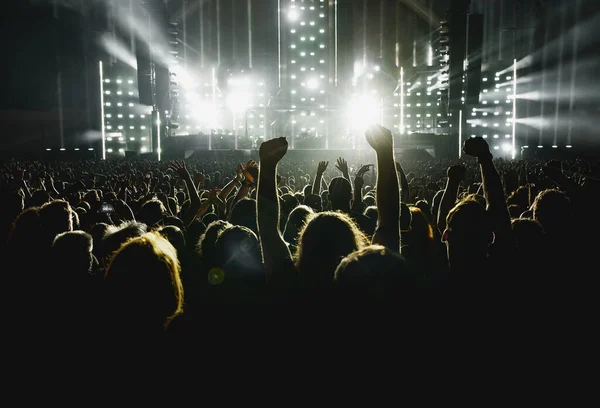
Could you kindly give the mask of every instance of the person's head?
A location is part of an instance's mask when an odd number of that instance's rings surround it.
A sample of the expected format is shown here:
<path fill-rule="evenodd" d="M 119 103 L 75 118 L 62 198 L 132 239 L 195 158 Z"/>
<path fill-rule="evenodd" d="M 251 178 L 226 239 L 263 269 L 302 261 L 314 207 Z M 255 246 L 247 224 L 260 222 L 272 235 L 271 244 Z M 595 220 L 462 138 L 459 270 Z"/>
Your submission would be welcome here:
<path fill-rule="evenodd" d="M 511 221 L 512 230 L 518 253 L 521 259 L 526 260 L 541 260 L 547 256 L 546 239 L 546 235 L 543 227 L 538 221 L 527 218 L 516 218 Z"/>
<path fill-rule="evenodd" d="M 198 244 L 201 236 L 206 230 L 206 226 L 203 222 L 199 220 L 195 220 L 195 221 L 191 223 L 185 231 L 185 239 L 187 247 L 190 252 L 197 252 L 198 248 Z"/>
<path fill-rule="evenodd" d="M 47 203 L 51 201 L 52 199 L 47 191 L 43 190 L 35 190 L 27 202 L 27 206 L 30 207 L 40 207 Z"/>
<path fill-rule="evenodd" d="M 282 213 L 285 214 L 290 214 L 291 211 L 299 205 L 299 202 L 296 196 L 292 194 L 285 194 L 281 196 L 280 201 L 280 208 Z"/>
<path fill-rule="evenodd" d="M 298 240 L 300 231 L 303 227 L 307 220 L 310 215 L 314 213 L 314 211 L 311 207 L 304 205 L 295 207 L 292 211 L 288 216 L 283 235 L 284 240 L 289 244 L 291 248 L 295 249 L 297 245 Z"/>
<path fill-rule="evenodd" d="M 105 273 L 106 287 L 113 317 L 133 326 L 145 325 L 148 330 L 153 331 L 165 328 L 169 321 L 183 311 L 184 293 L 180 275 L 180 266 L 175 248 L 163 237 L 159 233 L 149 232 L 139 237 L 133 238 L 123 245 L 114 255 Z"/>
<path fill-rule="evenodd" d="M 411 215 L 410 229 L 406 236 L 409 245 L 414 245 L 423 248 L 423 246 L 433 245 L 433 240 L 434 238 L 432 225 L 430 224 L 422 210 L 415 206 L 409 206 L 409 210 Z"/>
<path fill-rule="evenodd" d="M 145 223 L 148 227 L 152 227 L 161 221 L 166 212 L 166 209 L 161 201 L 157 199 L 152 199 L 147 201 L 141 206 L 138 217 L 139 221 Z"/>
<path fill-rule="evenodd" d="M 323 210 L 322 206 L 321 197 L 317 195 L 311 194 L 309 194 L 309 195 L 305 197 L 304 204 L 305 205 L 310 207 L 316 212 L 320 212 Z"/>
<path fill-rule="evenodd" d="M 377 206 L 373 205 L 369 206 L 365 209 L 363 214 L 371 220 L 377 222 L 378 216 L 378 211 Z"/>
<path fill-rule="evenodd" d="M 363 202 L 367 207 L 376 206 L 376 201 L 374 197 L 372 195 L 368 194 L 363 198 Z"/>
<path fill-rule="evenodd" d="M 296 263 L 304 283 L 313 287 L 323 287 L 330 286 L 333 281 L 334 272 L 342 258 L 366 245 L 367 239 L 350 217 L 340 212 L 327 212 L 312 214 L 300 232 L 296 257 Z"/>
<path fill-rule="evenodd" d="M 199 239 L 198 248 L 198 253 L 205 267 L 209 269 L 214 266 L 214 257 L 215 243 L 220 232 L 226 228 L 230 227 L 233 225 L 226 221 L 218 220 L 210 223 L 206 228 L 206 230 Z"/>
<path fill-rule="evenodd" d="M 402 256 L 381 245 L 371 245 L 351 253 L 342 259 L 335 271 L 334 285 L 342 300 L 355 307 L 361 307 L 366 304 L 371 305 L 381 303 L 390 303 L 406 300 L 406 296 L 416 289 L 416 275 L 407 265 Z"/>
<path fill-rule="evenodd" d="M 70 204 L 64 200 L 54 200 L 43 205 L 39 210 L 40 222 L 44 231 L 45 236 L 50 239 L 49 244 L 51 244 L 57 234 L 64 232 L 72 231 L 73 229 L 72 210 Z"/>
<path fill-rule="evenodd" d="M 236 203 L 232 209 L 231 213 L 230 222 L 232 224 L 246 227 L 253 231 L 256 235 L 258 232 L 256 210 L 256 200 L 249 198 L 244 198 Z"/>
<path fill-rule="evenodd" d="M 208 225 L 213 222 L 219 220 L 219 216 L 215 213 L 213 212 L 212 212 L 205 214 L 202 218 L 202 220 L 203 224 Z"/>
<path fill-rule="evenodd" d="M 451 209 L 446 218 L 446 226 L 442 240 L 446 243 L 449 266 L 451 270 L 460 271 L 467 269 L 478 268 L 487 256 L 488 247 L 493 241 L 493 234 L 488 216 L 484 207 L 477 201 L 473 199 L 468 199 L 461 201 Z"/>
<path fill-rule="evenodd" d="M 209 283 L 214 284 L 236 284 L 263 282 L 265 278 L 262 266 L 262 257 L 259 242 L 256 234 L 246 227 L 238 226 L 230 226 L 219 232 L 217 239 L 214 245 L 214 266 L 209 272 Z"/>
<path fill-rule="evenodd" d="M 174 246 L 177 251 L 178 256 L 181 258 L 185 250 L 186 246 L 185 237 L 182 229 L 176 226 L 172 225 L 167 225 L 160 228 L 158 232 L 164 237 Z"/>
<path fill-rule="evenodd" d="M 515 219 L 520 217 L 520 215 L 524 212 L 524 208 L 517 204 L 511 204 L 507 206 L 511 219 Z"/>
<path fill-rule="evenodd" d="M 174 226 L 182 230 L 185 230 L 185 225 L 183 221 L 178 217 L 169 215 L 170 216 L 165 216 L 163 220 L 163 225 L 166 226 Z"/>
<path fill-rule="evenodd" d="M 106 266 L 116 251 L 126 242 L 130 239 L 141 236 L 147 232 L 147 225 L 143 223 L 134 221 L 131 221 L 122 223 L 118 226 L 109 226 L 102 240 L 102 244 L 101 252 L 103 265 Z"/>
<path fill-rule="evenodd" d="M 312 194 L 312 191 L 313 187 L 311 184 L 307 184 L 303 189 L 302 194 L 305 199 L 310 195 Z"/>
<path fill-rule="evenodd" d="M 51 251 L 54 268 L 58 273 L 54 274 L 53 278 L 61 280 L 77 279 L 82 278 L 92 271 L 93 266 L 97 262 L 93 254 L 93 237 L 89 234 L 83 231 L 76 230 L 67 232 L 60 233 L 55 237 Z"/>
<path fill-rule="evenodd" d="M 99 203 L 100 199 L 100 193 L 96 190 L 90 190 L 84 195 L 83 200 L 91 204 L 95 204 Z"/>
<path fill-rule="evenodd" d="M 552 236 L 565 233 L 568 229 L 571 217 L 571 212 L 570 201 L 564 192 L 556 189 L 547 189 L 540 192 L 536 197 L 532 206 L 533 214 L 533 218 L 542 225 L 546 233 Z"/>
<path fill-rule="evenodd" d="M 348 211 L 350 207 L 350 202 L 352 199 L 352 188 L 349 181 L 342 177 L 334 177 L 331 181 L 328 187 L 329 195 L 329 201 L 331 205 L 331 209 L 335 211 L 336 210 Z"/>
<path fill-rule="evenodd" d="M 20 256 L 23 263 L 32 262 L 36 260 L 36 253 L 41 242 L 42 228 L 40 221 L 39 213 L 40 207 L 29 207 L 20 213 L 13 222 L 8 241 L 9 247 L 12 254 Z"/>
<path fill-rule="evenodd" d="M 511 221 L 512 231 L 516 246 L 517 263 L 513 269 L 512 279 L 517 279 L 521 283 L 532 283 L 538 280 L 538 284 L 554 277 L 549 273 L 554 268 L 548 268 L 551 259 L 548 255 L 548 244 L 546 234 L 542 225 L 536 220 L 529 218 L 516 218 Z"/>

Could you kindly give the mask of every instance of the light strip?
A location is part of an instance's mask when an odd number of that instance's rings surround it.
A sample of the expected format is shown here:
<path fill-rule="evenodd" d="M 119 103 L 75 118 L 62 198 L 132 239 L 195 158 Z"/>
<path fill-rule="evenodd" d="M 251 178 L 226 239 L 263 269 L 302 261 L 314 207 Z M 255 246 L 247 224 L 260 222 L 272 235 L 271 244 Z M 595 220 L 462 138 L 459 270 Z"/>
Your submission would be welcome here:
<path fill-rule="evenodd" d="M 462 156 L 462 122 L 463 112 L 461 109 L 459 112 L 459 127 L 458 134 L 459 132 L 458 143 L 458 157 L 461 158 Z"/>
<path fill-rule="evenodd" d="M 157 110 L 156 127 L 157 125 L 157 142 L 158 146 L 157 150 L 158 160 L 160 163 L 161 159 L 161 128 L 160 111 Z"/>
<path fill-rule="evenodd" d="M 516 124 L 517 114 L 516 110 L 517 102 L 516 103 L 517 95 L 517 61 L 518 60 L 514 59 L 513 66 L 513 100 L 512 135 L 512 159 L 514 160 L 516 156 Z"/>
<path fill-rule="evenodd" d="M 404 70 L 402 66 L 400 69 L 400 82 L 401 80 L 400 89 L 400 96 L 401 94 L 400 105 L 401 110 L 400 113 L 400 132 L 403 136 L 405 130 L 404 125 Z"/>
<path fill-rule="evenodd" d="M 106 152 L 105 148 L 106 144 L 105 139 L 106 136 L 105 131 L 105 124 L 104 101 L 104 90 L 103 65 L 102 61 L 99 61 L 100 86 L 100 91 L 101 113 L 101 128 L 102 150 L 102 160 L 106 160 Z"/>

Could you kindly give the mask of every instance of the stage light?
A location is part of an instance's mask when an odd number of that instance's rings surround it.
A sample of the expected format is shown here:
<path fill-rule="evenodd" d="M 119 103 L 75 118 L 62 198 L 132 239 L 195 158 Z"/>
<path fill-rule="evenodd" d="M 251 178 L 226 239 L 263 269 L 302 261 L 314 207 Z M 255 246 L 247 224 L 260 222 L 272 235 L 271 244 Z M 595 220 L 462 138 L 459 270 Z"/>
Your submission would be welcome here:
<path fill-rule="evenodd" d="M 373 98 L 365 95 L 363 96 L 358 96 L 352 99 L 349 106 L 349 118 L 353 128 L 358 131 L 364 131 L 370 125 L 380 123 L 380 114 L 379 103 Z"/>
<path fill-rule="evenodd" d="M 298 20 L 300 15 L 300 14 L 297 10 L 293 8 L 288 13 L 288 19 L 293 22 Z"/>

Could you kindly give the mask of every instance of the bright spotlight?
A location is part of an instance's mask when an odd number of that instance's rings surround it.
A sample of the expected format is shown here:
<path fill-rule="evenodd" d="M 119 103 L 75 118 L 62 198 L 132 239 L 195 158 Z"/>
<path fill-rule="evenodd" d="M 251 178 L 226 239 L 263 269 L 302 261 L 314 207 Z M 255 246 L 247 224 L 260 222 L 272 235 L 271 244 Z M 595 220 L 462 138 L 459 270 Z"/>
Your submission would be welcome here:
<path fill-rule="evenodd" d="M 291 9 L 288 13 L 288 19 L 291 21 L 296 21 L 298 20 L 300 15 L 298 11 L 294 9 Z"/>
<path fill-rule="evenodd" d="M 227 105 L 235 112 L 242 112 L 246 110 L 249 104 L 250 97 L 248 93 L 242 91 L 238 91 L 230 94 L 227 98 Z"/>
<path fill-rule="evenodd" d="M 318 81 L 316 78 L 312 78 L 307 81 L 306 86 L 310 89 L 317 89 L 318 85 Z"/>
<path fill-rule="evenodd" d="M 376 99 L 366 95 L 354 97 L 350 104 L 349 108 L 350 122 L 353 128 L 359 131 L 364 131 L 371 125 L 380 123 L 380 112 L 379 103 Z"/>
<path fill-rule="evenodd" d="M 502 150 L 505 152 L 510 152 L 512 149 L 512 144 L 510 143 L 506 143 L 502 145 Z"/>

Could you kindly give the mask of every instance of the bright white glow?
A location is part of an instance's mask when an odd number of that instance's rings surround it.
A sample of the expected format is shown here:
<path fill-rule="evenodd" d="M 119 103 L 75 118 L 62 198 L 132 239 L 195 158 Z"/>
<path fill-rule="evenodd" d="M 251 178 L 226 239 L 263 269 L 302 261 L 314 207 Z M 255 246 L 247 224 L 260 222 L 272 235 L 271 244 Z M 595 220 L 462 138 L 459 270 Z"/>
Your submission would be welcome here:
<path fill-rule="evenodd" d="M 379 103 L 376 99 L 366 95 L 361 96 L 355 96 L 350 103 L 348 112 L 349 116 L 349 120 L 355 130 L 363 132 L 371 125 L 380 123 L 380 110 Z"/>
<path fill-rule="evenodd" d="M 299 12 L 295 9 L 291 9 L 288 13 L 288 19 L 291 21 L 296 21 L 298 20 L 300 16 Z"/>
<path fill-rule="evenodd" d="M 312 89 L 317 89 L 319 84 L 318 80 L 316 78 L 312 78 L 308 80 L 306 84 L 307 88 Z"/>
<path fill-rule="evenodd" d="M 238 90 L 240 91 L 235 91 L 228 95 L 227 100 L 227 105 L 235 112 L 244 112 L 247 108 L 250 102 L 250 98 L 249 93 L 242 90 Z"/>

